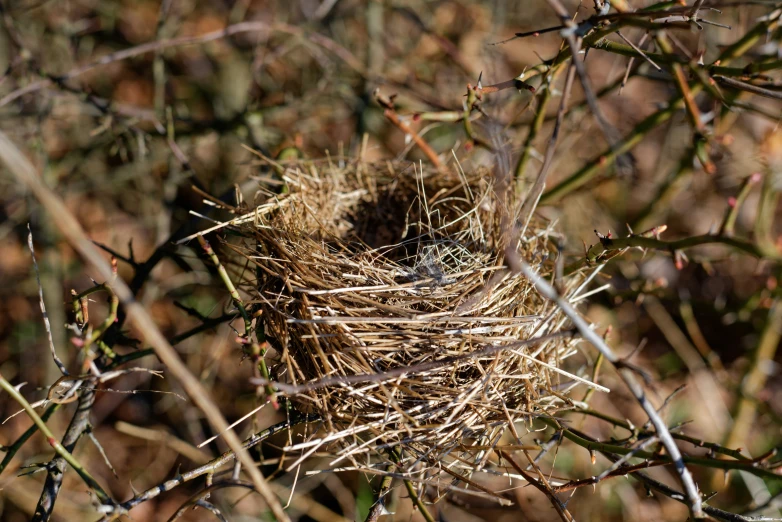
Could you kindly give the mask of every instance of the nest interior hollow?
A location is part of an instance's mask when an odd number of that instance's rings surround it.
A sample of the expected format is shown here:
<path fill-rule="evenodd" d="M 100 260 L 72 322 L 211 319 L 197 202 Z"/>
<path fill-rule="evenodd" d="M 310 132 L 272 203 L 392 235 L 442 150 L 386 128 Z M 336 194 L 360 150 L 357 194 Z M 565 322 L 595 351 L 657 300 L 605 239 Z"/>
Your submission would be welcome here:
<path fill-rule="evenodd" d="M 318 413 L 324 421 L 324 443 L 336 443 L 336 454 L 355 461 L 361 454 L 385 454 L 383 448 L 407 448 L 433 462 L 468 440 L 495 440 L 511 423 L 544 412 L 553 412 L 567 405 L 566 393 L 574 381 L 560 369 L 563 360 L 575 352 L 573 341 L 566 336 L 556 337 L 567 322 L 562 313 L 537 293 L 530 281 L 503 268 L 503 215 L 513 217 L 516 207 L 512 197 L 498 197 L 491 171 L 443 173 L 408 163 L 373 164 L 350 160 L 343 165 L 326 162 L 303 163 L 286 168 L 283 177 L 286 189 L 280 194 L 265 193 L 255 211 L 255 223 L 246 229 L 258 277 L 252 286 L 270 344 L 274 347 L 272 378 L 303 412 Z M 545 274 L 550 273 L 552 249 L 546 224 L 533 220 L 524 228 L 516 247 L 522 258 Z M 564 281 L 565 292 L 572 292 L 579 283 L 576 275 Z M 550 336 L 546 341 L 529 341 Z"/>

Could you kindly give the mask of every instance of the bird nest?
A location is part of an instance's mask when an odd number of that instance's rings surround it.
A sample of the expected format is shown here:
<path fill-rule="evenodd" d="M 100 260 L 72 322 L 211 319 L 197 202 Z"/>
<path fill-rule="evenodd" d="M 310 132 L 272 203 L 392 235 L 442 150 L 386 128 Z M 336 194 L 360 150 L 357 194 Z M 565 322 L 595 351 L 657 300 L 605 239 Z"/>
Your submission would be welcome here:
<path fill-rule="evenodd" d="M 257 266 L 255 305 L 261 310 L 266 336 L 275 353 L 270 354 L 271 379 L 279 393 L 289 396 L 300 411 L 319 415 L 324 425 L 317 438 L 297 447 L 332 451 L 338 461 L 346 461 L 364 469 L 380 461 L 408 462 L 419 467 L 457 458 L 460 466 L 485 463 L 486 448 L 496 443 L 511 424 L 569 407 L 568 390 L 580 383 L 592 384 L 562 369 L 564 359 L 575 353 L 574 341 L 563 333 L 567 320 L 556 306 L 539 295 L 529 280 L 504 268 L 505 230 L 518 207 L 511 196 L 498 196 L 493 175 L 487 171 L 443 173 L 408 163 L 370 164 L 356 161 L 338 165 L 328 162 L 303 163 L 284 169 L 281 193 L 266 192 L 243 233 L 256 241 L 248 256 Z M 533 220 L 524 227 L 515 247 L 520 256 L 547 278 L 552 275 L 555 253 L 547 224 Z M 565 295 L 576 293 L 581 277 L 576 274 L 559 282 Z"/>

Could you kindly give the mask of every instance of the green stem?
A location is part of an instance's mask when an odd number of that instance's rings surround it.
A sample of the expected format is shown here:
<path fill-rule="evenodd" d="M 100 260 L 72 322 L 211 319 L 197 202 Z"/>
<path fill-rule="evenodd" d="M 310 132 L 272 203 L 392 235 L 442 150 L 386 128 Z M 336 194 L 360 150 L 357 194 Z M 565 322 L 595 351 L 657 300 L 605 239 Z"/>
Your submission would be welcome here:
<path fill-rule="evenodd" d="M 119 303 L 119 298 L 109 286 L 104 284 L 104 289 L 109 295 L 109 312 L 101 325 L 94 329 L 89 337 L 85 342 L 84 349 L 88 348 L 92 344 L 97 342 L 102 351 L 110 358 L 112 354 L 116 356 L 113 350 L 104 343 L 101 342 L 102 337 L 111 326 L 116 323 Z"/>
<path fill-rule="evenodd" d="M 101 487 L 98 483 L 72 454 L 66 450 L 49 429 L 45 422 L 37 413 L 34 409 L 15 387 L 10 384 L 1 374 L 0 376 L 0 388 L 4 389 L 15 401 L 21 405 L 27 414 L 35 424 L 58 455 L 64 459 L 79 475 L 84 481 L 94 492 L 101 503 L 105 505 L 113 505 L 114 503 L 112 499 Z"/>
<path fill-rule="evenodd" d="M 782 68 L 782 60 L 776 59 L 767 61 L 751 63 L 744 67 L 732 67 L 720 65 L 704 65 L 699 68 L 710 73 L 734 77 L 749 77 L 766 72 L 777 70 Z M 643 57 L 634 49 L 631 46 L 606 39 L 602 39 L 594 44 L 592 48 L 631 58 L 643 59 Z M 672 53 L 654 53 L 645 51 L 644 54 L 656 64 L 669 66 L 675 64 L 687 65 L 689 62 L 686 58 Z"/>
<path fill-rule="evenodd" d="M 252 321 L 247 311 L 243 301 L 226 270 L 220 261 L 218 257 L 209 243 L 202 235 L 198 235 L 198 240 L 204 250 L 217 269 L 219 275 L 241 315 L 244 321 L 245 329 L 244 337 L 247 341 L 251 340 L 252 330 Z M 260 339 L 261 343 L 255 342 L 251 342 L 251 354 L 260 371 L 261 375 L 268 381 L 270 380 L 270 375 L 264 358 L 266 350 L 261 345 L 265 343 L 265 339 Z M 274 390 L 270 384 L 265 387 L 266 392 L 275 408 L 277 410 L 278 404 L 275 399 Z M 258 329 L 262 333 L 262 326 Z"/>
<path fill-rule="evenodd" d="M 114 359 L 117 355 L 111 347 L 101 340 L 107 331 L 117 320 L 118 315 L 119 299 L 109 284 L 104 283 L 92 287 L 80 293 L 72 296 L 72 306 L 78 322 L 84 323 L 88 296 L 100 292 L 105 292 L 109 294 L 109 312 L 101 325 L 92 330 L 83 347 L 84 350 L 88 349 L 92 344 L 97 344 L 98 348 L 110 359 Z"/>
<path fill-rule="evenodd" d="M 776 177 L 769 167 L 763 182 L 759 206 L 755 222 L 755 237 L 763 253 L 768 256 L 777 258 L 779 254 L 777 249 L 776 236 L 774 230 L 776 211 L 780 197 L 780 193 L 775 185 Z"/>
<path fill-rule="evenodd" d="M 742 183 L 740 190 L 733 203 L 726 214 L 721 229 L 721 233 L 727 236 L 733 236 L 735 232 L 735 224 L 740 210 L 754 185 L 757 180 L 757 175 L 749 175 Z"/>
<path fill-rule="evenodd" d="M 364 522 L 377 522 L 378 519 L 385 514 L 385 497 L 390 491 L 393 479 L 392 475 L 385 475 L 382 479 L 380 487 L 377 496 L 377 501 L 374 503 L 367 516 Z"/>
<path fill-rule="evenodd" d="M 435 522 L 434 518 L 428 510 L 423 502 L 418 495 L 411 481 L 404 479 L 403 482 L 411 499 L 422 515 L 427 522 Z M 399 466 L 400 457 L 397 449 L 391 449 L 390 454 L 391 458 L 395 465 Z"/>
<path fill-rule="evenodd" d="M 625 421 L 617 418 L 612 417 L 599 411 L 588 408 L 581 408 L 572 411 L 575 413 L 579 413 L 603 420 L 613 425 L 631 431 L 633 439 L 644 438 L 654 436 L 654 432 L 644 431 L 640 431 Z M 714 452 L 730 456 L 740 461 L 749 461 L 750 459 L 740 453 L 742 452 L 737 449 L 731 449 L 715 443 L 706 442 L 702 440 L 679 433 L 673 432 L 670 435 L 675 439 L 691 443 L 695 446 L 706 448 Z"/>
<path fill-rule="evenodd" d="M 220 261 L 218 257 L 209 243 L 202 235 L 198 235 L 198 240 L 207 255 L 215 266 L 221 279 L 226 287 L 233 301 L 243 318 L 245 326 L 245 336 L 249 338 L 252 332 L 252 322 L 247 312 L 242 299 L 226 270 Z"/>
<path fill-rule="evenodd" d="M 417 494 L 413 485 L 411 481 L 405 479 L 403 482 L 408 492 L 408 493 L 414 504 L 416 506 L 423 517 L 427 522 L 435 522 L 434 518 L 423 503 Z"/>
<path fill-rule="evenodd" d="M 765 386 L 769 375 L 767 369 L 773 360 L 778 349 L 782 332 L 782 303 L 781 299 L 776 299 L 773 303 L 769 312 L 767 322 L 752 360 L 750 368 L 746 375 L 742 380 L 740 399 L 737 403 L 733 417 L 734 421 L 731 431 L 726 438 L 725 446 L 733 446 L 743 444 L 755 420 L 758 394 Z"/>
<path fill-rule="evenodd" d="M 693 94 L 690 88 L 681 63 L 673 61 L 670 65 L 673 79 L 680 96 L 683 100 L 686 112 L 694 128 L 701 134 L 704 132 L 705 128 Z M 655 37 L 655 41 L 664 55 L 669 56 L 674 55 L 673 48 L 664 32 L 660 32 Z"/>
<path fill-rule="evenodd" d="M 769 257 L 769 253 L 763 251 L 757 246 L 747 241 L 723 235 L 705 234 L 672 241 L 666 241 L 651 237 L 633 235 L 622 238 L 601 238 L 601 242 L 590 247 L 585 258 L 572 264 L 565 268 L 565 275 L 571 274 L 584 267 L 596 263 L 601 263 L 609 259 L 605 254 L 633 247 L 648 249 L 653 249 L 672 252 L 709 244 L 720 244 L 728 246 L 758 258 Z M 780 256 L 775 254 L 772 259 L 778 260 Z"/>
<path fill-rule="evenodd" d="M 552 96 L 551 91 L 551 84 L 555 81 L 557 70 L 552 72 L 548 84 L 544 88 L 535 117 L 529 129 L 529 132 L 525 140 L 523 151 L 518 161 L 515 172 L 516 184 L 516 194 L 521 197 L 524 187 L 524 173 L 532 153 L 533 143 L 539 132 L 545 120 L 547 107 Z"/>
<path fill-rule="evenodd" d="M 635 247 L 672 251 L 685 249 L 707 244 L 723 244 L 757 257 L 762 257 L 763 253 L 758 247 L 746 241 L 735 238 L 710 234 L 689 237 L 673 241 L 666 241 L 655 238 L 636 235 L 615 239 L 607 238 L 589 250 L 588 259 L 594 262 L 601 253 L 621 249 Z"/>
<path fill-rule="evenodd" d="M 555 420 L 539 416 L 540 420 L 557 431 L 562 431 L 564 437 L 582 447 L 588 450 L 622 455 L 631 454 L 638 458 L 674 463 L 667 454 L 662 456 L 652 452 L 636 450 L 622 446 L 590 440 L 578 434 L 573 430 L 566 429 Z M 782 476 L 763 468 L 759 467 L 754 462 L 697 457 L 682 455 L 683 463 L 718 469 L 744 471 L 768 480 L 782 481 Z"/>
<path fill-rule="evenodd" d="M 605 358 L 603 354 L 599 353 L 594 365 L 593 371 L 590 379 L 593 383 L 597 382 L 601 366 Z M 586 391 L 584 396 L 581 402 L 588 403 L 596 388 L 589 387 Z"/>
<path fill-rule="evenodd" d="M 0 474 L 4 471 L 18 451 L 26 442 L 38 429 L 38 425 L 34 424 L 29 428 L 10 446 L 5 446 L 3 449 L 6 453 L 0 465 Z M 54 414 L 61 405 L 57 403 L 53 403 L 47 408 L 41 416 L 41 420 L 45 422 Z"/>

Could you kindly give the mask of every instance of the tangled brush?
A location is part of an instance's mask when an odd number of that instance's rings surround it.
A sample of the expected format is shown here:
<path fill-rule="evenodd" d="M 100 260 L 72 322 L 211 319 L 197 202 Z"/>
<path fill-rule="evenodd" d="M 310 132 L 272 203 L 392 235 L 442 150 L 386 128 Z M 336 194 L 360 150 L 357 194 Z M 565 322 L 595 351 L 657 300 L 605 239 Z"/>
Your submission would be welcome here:
<path fill-rule="evenodd" d="M 267 192 L 242 234 L 255 240 L 256 249 L 246 254 L 257 265 L 256 306 L 261 311 L 266 337 L 274 352 L 266 356 L 272 363 L 271 381 L 279 393 L 291 397 L 300 411 L 319 415 L 324 428 L 297 449 L 328 450 L 336 457 L 332 464 L 346 461 L 363 470 L 394 461 L 399 473 L 421 473 L 440 463 L 457 461 L 457 468 L 484 466 L 488 451 L 514 423 L 570 407 L 569 390 L 579 384 L 600 387 L 563 369 L 563 361 L 576 352 L 564 315 L 549 301 L 541 297 L 527 278 L 509 273 L 503 266 L 507 224 L 519 207 L 511 196 L 501 196 L 489 171 L 447 174 L 412 164 L 372 164 L 356 161 L 338 167 L 330 162 L 305 163 L 284 169 L 282 194 Z M 548 278 L 552 275 L 556 250 L 543 223 L 534 220 L 523 228 L 516 247 L 521 256 Z M 565 296 L 573 297 L 583 288 L 581 276 L 573 275 L 559 282 Z M 431 484 L 432 474 L 418 480 Z"/>

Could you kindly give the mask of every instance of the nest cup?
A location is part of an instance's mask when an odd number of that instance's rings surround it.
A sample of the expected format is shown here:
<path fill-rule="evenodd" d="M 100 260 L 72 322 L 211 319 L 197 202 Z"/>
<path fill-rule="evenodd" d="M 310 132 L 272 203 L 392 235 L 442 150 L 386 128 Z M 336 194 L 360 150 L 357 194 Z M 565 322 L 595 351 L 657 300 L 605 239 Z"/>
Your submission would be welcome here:
<path fill-rule="evenodd" d="M 560 369 L 564 359 L 575 353 L 574 340 L 561 334 L 567 323 L 561 311 L 539 295 L 529 280 L 506 270 L 502 263 L 507 225 L 518 207 L 512 196 L 499 196 L 490 171 L 443 173 L 410 162 L 373 164 L 350 160 L 340 165 L 330 161 L 297 164 L 284 169 L 282 193 L 260 193 L 265 201 L 255 209 L 253 225 L 245 225 L 245 236 L 256 240 L 248 256 L 257 266 L 256 299 L 271 347 L 272 378 L 281 394 L 288 395 L 300 411 L 318 414 L 324 423 L 316 438 L 299 447 L 329 449 L 341 461 L 346 459 L 361 468 L 384 459 L 424 466 L 455 458 L 477 463 L 486 453 L 469 449 L 497 443 L 510 424 L 568 407 L 568 390 L 583 381 Z M 546 224 L 534 220 L 523 228 L 517 246 L 518 254 L 543 275 L 551 277 L 554 250 Z M 576 291 L 582 276 L 574 275 L 561 282 L 567 295 Z"/>

